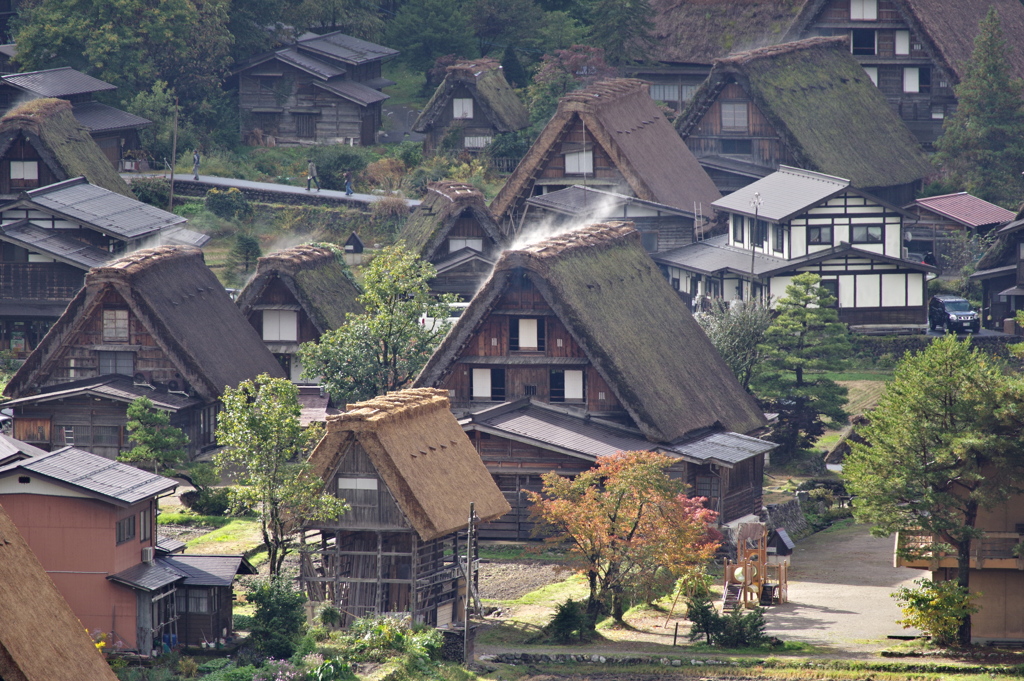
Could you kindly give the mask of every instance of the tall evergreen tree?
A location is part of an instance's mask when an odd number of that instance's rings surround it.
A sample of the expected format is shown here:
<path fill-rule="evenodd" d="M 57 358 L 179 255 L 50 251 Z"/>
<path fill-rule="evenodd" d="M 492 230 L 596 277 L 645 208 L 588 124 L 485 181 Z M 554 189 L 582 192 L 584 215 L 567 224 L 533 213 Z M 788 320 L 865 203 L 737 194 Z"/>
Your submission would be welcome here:
<path fill-rule="evenodd" d="M 1015 207 L 1024 191 L 1024 180 L 1021 175 L 1024 165 L 1024 86 L 1020 79 L 1012 77 L 1006 53 L 1012 48 L 1005 41 L 997 11 L 993 6 L 979 26 L 972 55 L 961 82 L 955 89 L 958 100 L 958 109 L 946 122 L 943 134 L 936 142 L 937 154 L 936 161 L 955 183 L 970 193 L 993 202 Z"/>
<path fill-rule="evenodd" d="M 118 460 L 127 463 L 151 465 L 155 474 L 162 467 L 168 468 L 184 463 L 187 457 L 186 450 L 189 440 L 181 429 L 170 426 L 170 417 L 168 412 L 156 409 L 151 400 L 145 396 L 132 401 L 127 410 L 128 421 L 126 427 L 129 439 L 133 446 L 130 450 L 123 452 L 118 456 Z"/>
<path fill-rule="evenodd" d="M 467 58 L 472 57 L 475 50 L 472 30 L 469 23 L 469 16 L 462 3 L 448 0 L 408 0 L 389 23 L 385 39 L 386 44 L 401 51 L 401 58 L 413 68 L 426 72 L 433 64 L 437 57 L 448 54 L 455 54 Z"/>
<path fill-rule="evenodd" d="M 587 13 L 587 20 L 591 27 L 591 35 L 590 44 L 603 48 L 610 63 L 617 65 L 645 58 L 651 45 L 651 33 L 654 27 L 654 12 L 648 0 L 591 0 Z"/>

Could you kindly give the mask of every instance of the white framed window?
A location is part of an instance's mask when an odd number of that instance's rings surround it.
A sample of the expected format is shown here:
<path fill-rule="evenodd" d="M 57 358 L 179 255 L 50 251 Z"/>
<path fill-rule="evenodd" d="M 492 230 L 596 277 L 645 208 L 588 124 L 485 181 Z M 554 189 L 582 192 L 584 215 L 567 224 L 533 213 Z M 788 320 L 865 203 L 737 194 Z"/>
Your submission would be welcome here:
<path fill-rule="evenodd" d="M 931 108 L 931 118 L 934 120 L 943 120 L 945 117 L 945 111 L 943 105 L 936 105 Z"/>
<path fill-rule="evenodd" d="M 464 148 L 471 149 L 482 149 L 492 142 L 492 136 L 466 136 L 464 139 Z"/>
<path fill-rule="evenodd" d="M 584 396 L 584 383 L 582 370 L 567 370 L 564 372 L 565 380 L 565 400 L 583 400 Z"/>
<path fill-rule="evenodd" d="M 850 16 L 851 20 L 856 20 L 873 21 L 877 20 L 877 0 L 850 0 Z"/>
<path fill-rule="evenodd" d="M 472 398 L 476 400 L 491 400 L 491 369 L 487 368 L 474 368 L 472 371 Z"/>
<path fill-rule="evenodd" d="M 903 93 L 920 93 L 920 69 L 917 67 L 905 67 L 903 70 Z"/>
<path fill-rule="evenodd" d="M 11 180 L 34 181 L 38 180 L 38 161 L 10 161 Z"/>
<path fill-rule="evenodd" d="M 864 70 L 874 85 L 877 87 L 878 83 L 878 67 L 869 67 L 865 66 Z"/>
<path fill-rule="evenodd" d="M 520 318 L 518 322 L 519 348 L 523 350 L 534 350 L 538 348 L 538 319 Z"/>
<path fill-rule="evenodd" d="M 571 152 L 565 154 L 565 174 L 570 175 L 593 174 L 593 151 L 581 151 L 579 152 Z"/>
<path fill-rule="evenodd" d="M 263 310 L 263 341 L 297 341 L 297 311 L 291 310 Z"/>
<path fill-rule="evenodd" d="M 104 309 L 102 313 L 102 337 L 104 342 L 127 342 L 129 339 L 129 318 L 127 309 Z"/>
<path fill-rule="evenodd" d="M 906 30 L 897 30 L 895 33 L 895 54 L 901 56 L 910 55 L 910 32 Z"/>
<path fill-rule="evenodd" d="M 449 253 L 453 253 L 466 248 L 470 248 L 479 252 L 483 251 L 483 238 L 474 238 L 449 238 Z"/>
<path fill-rule="evenodd" d="M 734 130 L 748 130 L 748 106 L 746 102 L 721 102 L 721 121 L 723 129 Z"/>
<path fill-rule="evenodd" d="M 652 84 L 650 88 L 650 95 L 653 100 L 667 102 L 678 102 L 680 97 L 680 86 L 677 84 Z"/>
<path fill-rule="evenodd" d="M 375 478 L 345 478 L 339 477 L 337 480 L 337 490 L 344 490 L 376 491 L 378 488 L 378 480 Z"/>
<path fill-rule="evenodd" d="M 469 119 L 473 118 L 473 98 L 453 98 L 453 117 L 456 119 Z"/>

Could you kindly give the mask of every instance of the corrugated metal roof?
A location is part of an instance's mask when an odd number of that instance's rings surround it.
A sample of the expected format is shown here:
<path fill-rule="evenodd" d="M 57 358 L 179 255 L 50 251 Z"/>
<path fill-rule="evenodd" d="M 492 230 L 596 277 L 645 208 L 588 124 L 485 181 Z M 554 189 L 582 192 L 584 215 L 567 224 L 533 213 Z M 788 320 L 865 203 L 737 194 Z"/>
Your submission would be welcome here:
<path fill-rule="evenodd" d="M 136 589 L 152 592 L 179 581 L 183 579 L 186 575 L 163 561 L 167 559 L 161 559 L 150 563 L 139 563 L 119 573 L 107 577 L 112 581 L 119 582 Z"/>
<path fill-rule="evenodd" d="M 72 105 L 72 114 L 79 123 L 93 133 L 115 131 L 119 130 L 140 128 L 152 124 L 151 120 L 96 102 L 85 102 Z"/>
<path fill-rule="evenodd" d="M 199 404 L 201 400 L 184 395 L 152 390 L 145 386 L 135 386 L 130 377 L 119 375 L 104 375 L 57 385 L 55 390 L 44 390 L 29 396 L 8 401 L 3 403 L 5 407 L 53 400 L 75 395 L 85 394 L 112 399 L 124 402 L 130 402 L 142 396 L 149 398 L 157 408 L 172 411 L 176 411 Z"/>
<path fill-rule="evenodd" d="M 16 462 L 0 468 L 0 475 L 8 475 L 16 471 L 28 471 L 96 494 L 129 505 L 174 489 L 177 485 L 176 481 L 70 446 L 53 452 Z"/>
<path fill-rule="evenodd" d="M 212 238 L 208 235 L 185 228 L 180 225 L 176 225 L 163 230 L 160 234 L 160 238 L 161 242 L 202 247 Z"/>
<path fill-rule="evenodd" d="M 42 97 L 65 97 L 73 95 L 115 90 L 115 86 L 83 73 L 69 67 L 61 67 L 53 69 L 0 76 L 2 80 L 15 87 Z"/>
<path fill-rule="evenodd" d="M 14 223 L 0 226 L 0 237 L 4 240 L 29 249 L 47 254 L 59 260 L 86 270 L 101 266 L 109 261 L 113 256 L 109 253 L 98 248 L 77 240 L 56 230 L 39 227 L 25 219 Z"/>
<path fill-rule="evenodd" d="M 689 459 L 731 465 L 738 463 L 756 455 L 763 454 L 774 449 L 778 445 L 763 440 L 732 432 L 715 432 L 688 442 L 676 443 L 666 449 Z"/>
<path fill-rule="evenodd" d="M 325 83 L 314 83 L 314 85 L 363 106 L 388 99 L 389 96 L 360 83 L 352 81 L 339 80 Z"/>
<path fill-rule="evenodd" d="M 314 74 L 326 80 L 332 78 L 346 74 L 346 70 L 333 64 L 327 63 L 308 54 L 303 54 L 294 48 L 288 47 L 275 52 L 276 57 L 283 62 L 287 63 Z"/>
<path fill-rule="evenodd" d="M 756 192 L 760 195 L 761 204 L 756 213 L 762 219 L 777 222 L 785 220 L 848 188 L 851 182 L 846 179 L 781 165 L 778 171 L 713 202 L 712 206 L 720 210 L 751 216 L 756 212 L 751 204 Z"/>
<path fill-rule="evenodd" d="M 184 218 L 128 197 L 118 194 L 81 180 L 71 180 L 27 192 L 28 197 L 39 207 L 56 212 L 101 231 L 126 239 L 136 239 L 159 231 L 168 227 L 186 222 Z"/>
<path fill-rule="evenodd" d="M 356 38 L 337 31 L 321 35 L 301 38 L 297 43 L 300 48 L 314 50 L 350 64 L 360 64 L 378 60 L 399 54 L 397 50 Z"/>
<path fill-rule="evenodd" d="M 627 204 L 636 204 L 677 215 L 693 216 L 692 211 L 685 211 L 678 208 L 617 193 L 579 185 L 575 185 L 567 188 L 545 194 L 534 196 L 526 200 L 527 204 L 569 215 L 600 217 L 622 217 L 612 215 L 613 210 Z"/>
<path fill-rule="evenodd" d="M 1014 219 L 1016 214 L 1011 211 L 964 192 L 916 199 L 915 203 L 923 208 L 971 227 L 1007 222 Z"/>
<path fill-rule="evenodd" d="M 158 539 L 156 546 L 157 550 L 166 554 L 178 553 L 182 551 L 186 548 L 186 543 L 177 539 L 163 537 Z"/>
<path fill-rule="evenodd" d="M 230 587 L 237 574 L 254 574 L 252 567 L 242 556 L 204 555 L 177 554 L 158 558 L 156 562 L 186 576 L 184 582 L 185 586 L 213 586 Z"/>
<path fill-rule="evenodd" d="M 704 274 L 714 274 L 725 271 L 740 273 L 750 273 L 752 264 L 751 251 L 727 246 L 728 235 L 722 235 L 651 256 L 657 262 Z M 757 253 L 753 256 L 753 269 L 756 276 L 773 271 L 790 264 L 787 260 Z"/>
<path fill-rule="evenodd" d="M 15 439 L 3 433 L 0 433 L 0 460 L 5 460 L 11 457 L 22 456 L 28 458 L 46 454 L 45 450 L 40 449 L 27 443 Z"/>

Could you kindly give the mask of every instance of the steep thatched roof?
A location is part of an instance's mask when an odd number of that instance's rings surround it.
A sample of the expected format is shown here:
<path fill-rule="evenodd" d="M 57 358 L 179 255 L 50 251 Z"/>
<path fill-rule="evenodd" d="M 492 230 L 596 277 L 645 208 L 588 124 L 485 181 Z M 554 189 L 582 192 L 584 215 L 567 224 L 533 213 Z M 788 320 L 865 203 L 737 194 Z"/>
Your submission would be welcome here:
<path fill-rule="evenodd" d="M 560 143 L 575 120 L 582 119 L 588 131 L 608 154 L 636 197 L 693 212 L 695 202 L 707 206 L 721 196 L 713 182 L 649 96 L 649 83 L 635 79 L 610 79 L 564 96 L 560 101 L 556 112 L 499 192 L 491 205 L 492 213 L 502 222 L 516 206 L 530 197 L 537 174 L 557 150 Z"/>
<path fill-rule="evenodd" d="M 401 234 L 409 250 L 431 261 L 438 255 L 437 251 L 444 243 L 449 231 L 464 212 L 469 211 L 485 233 L 499 246 L 504 245 L 504 238 L 480 191 L 470 184 L 445 181 L 429 183 L 427 193 L 419 207 L 408 218 Z"/>
<path fill-rule="evenodd" d="M 3 394 L 16 398 L 32 394 L 48 383 L 63 343 L 101 313 L 103 297 L 111 289 L 127 303 L 132 314 L 146 326 L 154 341 L 175 365 L 186 382 L 207 400 L 217 398 L 227 386 L 232 386 L 263 373 L 276 377 L 285 377 L 281 367 L 207 266 L 200 249 L 184 246 L 163 246 L 137 251 L 89 272 L 85 284 L 56 323 L 11 380 Z"/>
<path fill-rule="evenodd" d="M 735 52 L 776 44 L 783 41 L 807 0 L 653 0 L 651 4 L 655 12 L 654 29 L 652 35 L 655 45 L 653 57 L 661 61 L 698 64 L 711 64 L 713 60 Z"/>
<path fill-rule="evenodd" d="M 413 125 L 413 131 L 424 133 L 431 129 L 450 103 L 456 91 L 463 87 L 470 92 L 476 104 L 495 128 L 501 132 L 509 132 L 523 129 L 529 125 L 528 111 L 505 78 L 499 61 L 486 59 L 459 62 L 447 68 L 445 77 Z"/>
<path fill-rule="evenodd" d="M 255 305 L 260 302 L 262 294 L 275 279 L 281 281 L 295 297 L 321 334 L 340 327 L 345 321 L 346 313 L 362 313 L 363 309 L 356 299 L 361 293 L 351 277 L 341 256 L 326 248 L 309 245 L 300 245 L 258 258 L 255 275 L 244 287 L 238 298 L 237 303 L 243 315 L 247 317 Z"/>
<path fill-rule="evenodd" d="M 693 131 L 724 87 L 731 82 L 738 83 L 780 135 L 801 168 L 844 177 L 860 188 L 888 187 L 917 181 L 933 170 L 916 140 L 849 52 L 848 39 L 840 38 L 813 38 L 755 50 L 716 60 L 709 77 L 699 89 L 675 125 L 684 139 Z"/>
<path fill-rule="evenodd" d="M 429 541 L 465 527 L 471 501 L 480 520 L 485 522 L 496 519 L 509 511 L 510 507 L 484 466 L 477 451 L 449 409 L 447 391 L 422 388 L 392 392 L 367 401 L 348 405 L 346 413 L 327 417 L 327 432 L 310 457 L 312 472 L 326 480 L 331 476 L 346 453 L 353 436 L 360 443 L 399 506 L 422 540 Z"/>
<path fill-rule="evenodd" d="M 59 181 L 83 175 L 92 184 L 120 194 L 134 198 L 131 191 L 93 140 L 88 130 L 75 120 L 70 103 L 64 100 L 44 98 L 30 101 L 15 108 L 0 118 L 0 157 L 4 156 L 20 134 L 33 146 Z"/>
<path fill-rule="evenodd" d="M 741 386 L 678 296 L 642 248 L 640 235 L 629 223 L 592 224 L 515 251 L 504 251 L 488 280 L 428 362 L 415 383 L 419 386 L 438 385 L 453 368 L 475 332 L 486 319 L 515 273 L 523 272 L 541 293 L 645 436 L 655 442 L 671 442 L 695 431 L 716 426 L 744 434 L 765 425 L 764 414 Z"/>
<path fill-rule="evenodd" d="M 41 564 L 9 516 L 0 507 L 0 631 L 0 677 L 6 681 L 116 681 L 116 677 L 104 658 L 95 648 L 87 632 L 44 570 Z"/>

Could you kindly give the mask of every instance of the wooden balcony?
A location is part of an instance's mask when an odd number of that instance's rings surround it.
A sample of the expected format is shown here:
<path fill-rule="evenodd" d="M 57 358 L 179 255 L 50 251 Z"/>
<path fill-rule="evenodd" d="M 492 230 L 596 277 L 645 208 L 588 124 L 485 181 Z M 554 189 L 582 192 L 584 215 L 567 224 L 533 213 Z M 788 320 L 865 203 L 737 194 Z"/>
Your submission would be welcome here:
<path fill-rule="evenodd" d="M 1014 548 L 1024 541 L 1024 536 L 1014 532 L 987 532 L 983 538 L 972 542 L 970 565 L 971 569 L 1003 569 L 1024 570 L 1024 554 L 1020 557 L 1014 555 Z M 957 558 L 955 553 L 945 552 L 938 553 L 924 552 L 920 557 L 912 558 L 901 557 L 897 551 L 894 562 L 895 566 L 932 570 L 957 567 Z M 909 532 L 903 532 L 896 535 L 896 549 L 923 548 L 935 542 L 931 535 Z"/>

